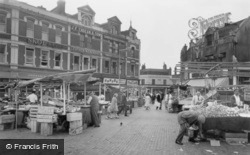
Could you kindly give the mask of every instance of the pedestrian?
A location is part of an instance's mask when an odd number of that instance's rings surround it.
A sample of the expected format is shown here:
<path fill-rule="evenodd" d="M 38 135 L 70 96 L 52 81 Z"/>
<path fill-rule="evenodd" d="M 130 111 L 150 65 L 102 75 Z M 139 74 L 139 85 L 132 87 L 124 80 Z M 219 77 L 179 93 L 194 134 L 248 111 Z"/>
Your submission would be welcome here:
<path fill-rule="evenodd" d="M 127 107 L 127 103 L 126 92 L 123 92 L 121 98 L 121 107 L 117 114 L 118 116 L 123 110 L 125 114 L 125 116 L 128 116 L 127 112 L 128 108 Z"/>
<path fill-rule="evenodd" d="M 164 96 L 163 92 L 160 92 L 160 108 L 159 108 L 161 111 L 162 107 Z"/>
<path fill-rule="evenodd" d="M 111 99 L 111 104 L 109 106 L 107 110 L 108 110 L 107 119 L 108 119 L 112 118 L 111 113 L 115 113 L 115 118 L 119 118 L 117 114 L 118 110 L 117 99 L 118 94 L 116 92 L 113 96 L 112 101 Z"/>
<path fill-rule="evenodd" d="M 92 123 L 94 126 L 95 127 L 100 127 L 100 123 L 101 123 L 100 119 L 98 115 L 99 105 L 99 100 L 97 96 L 96 96 L 94 92 L 90 92 L 89 95 L 89 97 L 87 103 L 90 104 L 90 111 L 91 115 Z"/>
<path fill-rule="evenodd" d="M 202 133 L 202 124 L 206 123 L 205 122 L 205 118 L 204 115 L 198 113 L 194 111 L 183 111 L 178 114 L 178 122 L 180 126 L 179 134 L 178 135 L 175 142 L 176 144 L 183 145 L 182 141 L 183 139 L 183 137 L 186 133 L 188 128 L 193 125 L 197 125 L 199 128 L 199 134 L 200 134 L 201 138 L 205 138 L 204 137 Z M 196 131 L 194 135 L 194 136 L 189 138 L 189 141 L 192 142 L 196 142 L 195 138 L 198 136 L 198 133 Z"/>
<path fill-rule="evenodd" d="M 160 100 L 161 98 L 159 93 L 157 93 L 156 96 L 155 103 L 156 109 L 157 111 L 160 107 Z"/>
<path fill-rule="evenodd" d="M 192 100 L 192 104 L 195 105 L 203 105 L 204 101 L 205 100 L 203 96 L 202 97 L 200 91 L 198 91 L 197 90 L 196 95 L 193 96 Z"/>
<path fill-rule="evenodd" d="M 145 97 L 145 109 L 148 110 L 150 109 L 150 105 L 151 99 L 148 93 L 147 93 Z"/>
<path fill-rule="evenodd" d="M 36 96 L 34 89 L 31 94 L 26 97 L 26 99 L 28 99 L 29 103 L 30 101 L 32 105 L 33 104 L 37 103 L 38 99 L 37 94 Z"/>
<path fill-rule="evenodd" d="M 168 109 L 168 112 L 173 112 L 173 108 L 174 98 L 174 92 L 173 91 L 169 93 L 168 98 L 168 107 L 167 105 Z"/>

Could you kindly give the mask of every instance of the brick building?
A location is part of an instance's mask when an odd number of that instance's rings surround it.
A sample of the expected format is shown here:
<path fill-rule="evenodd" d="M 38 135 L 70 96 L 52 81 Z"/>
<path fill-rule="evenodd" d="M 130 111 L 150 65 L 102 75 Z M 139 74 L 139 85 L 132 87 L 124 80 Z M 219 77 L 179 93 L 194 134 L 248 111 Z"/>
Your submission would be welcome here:
<path fill-rule="evenodd" d="M 136 35 L 136 31 L 132 26 L 126 31 L 121 31 L 121 21 L 115 16 L 108 19 L 106 23 L 102 24 L 95 23 L 95 13 L 90 6 L 86 5 L 78 8 L 76 14 L 70 15 L 65 12 L 65 1 L 59 0 L 56 7 L 50 11 L 42 7 L 35 7 L 23 2 L 12 0 L 0 0 L 0 82 L 7 82 L 16 79 L 31 79 L 61 72 L 84 70 L 94 68 L 98 71 L 93 75 L 99 78 L 105 83 L 117 84 L 120 75 L 120 80 L 123 84 L 127 84 L 127 79 L 138 83 L 139 79 L 140 47 L 140 41 Z"/>

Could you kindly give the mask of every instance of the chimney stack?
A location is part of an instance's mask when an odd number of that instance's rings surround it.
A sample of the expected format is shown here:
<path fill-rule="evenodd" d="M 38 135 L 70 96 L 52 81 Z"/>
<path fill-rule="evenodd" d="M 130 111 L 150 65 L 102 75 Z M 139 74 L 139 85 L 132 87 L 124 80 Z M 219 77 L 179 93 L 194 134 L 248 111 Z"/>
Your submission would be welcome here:
<path fill-rule="evenodd" d="M 65 0 L 58 0 L 57 5 L 59 15 L 60 14 L 65 14 Z"/>

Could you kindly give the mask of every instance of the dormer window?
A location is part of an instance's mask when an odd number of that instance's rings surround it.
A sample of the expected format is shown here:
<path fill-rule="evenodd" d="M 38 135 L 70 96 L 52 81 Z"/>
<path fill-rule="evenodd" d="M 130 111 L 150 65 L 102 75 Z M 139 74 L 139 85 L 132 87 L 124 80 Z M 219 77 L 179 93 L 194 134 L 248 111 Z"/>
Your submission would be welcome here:
<path fill-rule="evenodd" d="M 112 34 L 117 35 L 117 30 L 115 26 L 112 26 L 111 31 Z"/>
<path fill-rule="evenodd" d="M 82 15 L 82 23 L 86 26 L 91 26 L 91 21 L 89 17 L 84 15 L 83 17 Z"/>
<path fill-rule="evenodd" d="M 213 35 L 211 34 L 206 36 L 207 42 L 207 46 L 208 46 L 212 45 L 213 39 Z"/>

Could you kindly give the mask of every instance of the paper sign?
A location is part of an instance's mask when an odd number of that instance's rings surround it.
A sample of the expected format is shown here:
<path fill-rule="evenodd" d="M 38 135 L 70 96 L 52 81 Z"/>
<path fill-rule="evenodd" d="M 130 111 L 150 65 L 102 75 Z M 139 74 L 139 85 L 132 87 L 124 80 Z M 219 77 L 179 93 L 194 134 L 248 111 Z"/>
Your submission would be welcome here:
<path fill-rule="evenodd" d="M 210 140 L 211 147 L 212 146 L 220 146 L 220 141 L 218 140 Z"/>

